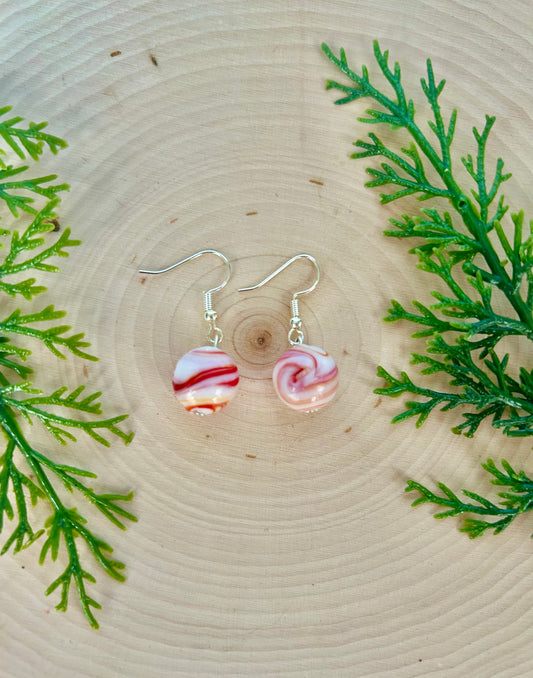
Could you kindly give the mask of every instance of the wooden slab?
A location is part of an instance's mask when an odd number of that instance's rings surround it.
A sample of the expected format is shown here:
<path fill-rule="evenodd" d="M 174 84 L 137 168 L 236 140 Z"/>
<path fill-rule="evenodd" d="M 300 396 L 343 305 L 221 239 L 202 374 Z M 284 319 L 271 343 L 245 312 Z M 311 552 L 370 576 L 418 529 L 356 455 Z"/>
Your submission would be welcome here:
<path fill-rule="evenodd" d="M 394 371 L 408 368 L 411 328 L 382 323 L 390 298 L 427 300 L 431 282 L 416 267 L 404 244 L 382 236 L 388 218 L 417 205 L 379 207 L 377 194 L 363 187 L 365 163 L 350 161 L 351 142 L 368 132 L 355 118 L 364 105 L 334 107 L 323 81 L 336 74 L 319 49 L 322 41 L 345 47 L 353 64 L 372 63 L 371 42 L 376 36 L 401 64 L 407 85 L 415 93 L 429 55 L 439 76 L 447 77 L 444 105 L 459 108 L 456 148 L 472 150 L 471 127 L 490 113 L 498 117 L 488 154 L 503 156 L 514 177 L 505 190 L 512 207 L 531 213 L 532 5 L 524 0 L 465 2 L 426 0 L 335 0 L 196 2 L 192 0 L 48 2 L 20 1 L 1 5 L 2 102 L 30 120 L 50 120 L 50 129 L 69 140 L 69 150 L 43 160 L 38 174 L 53 172 L 72 185 L 60 216 L 85 243 L 63 265 L 63 275 L 50 277 L 48 298 L 68 311 L 71 324 L 89 335 L 101 363 L 61 362 L 44 353 L 36 382 L 44 388 L 81 382 L 103 393 L 108 413 L 130 412 L 134 443 L 105 450 L 85 442 L 52 452 L 67 463 L 84 463 L 98 473 L 101 488 L 136 492 L 134 508 L 141 521 L 124 533 L 95 521 L 127 564 L 128 582 L 122 586 L 99 574 L 93 595 L 103 603 L 98 633 L 88 627 L 74 599 L 66 616 L 54 611 L 55 598 L 42 595 L 60 565 L 37 567 L 37 547 L 0 560 L 0 677 L 128 676 L 132 677 L 413 678 L 514 678 L 533 675 L 530 518 L 525 517 L 505 533 L 471 542 L 450 523 L 432 520 L 430 508 L 411 509 L 403 490 L 407 477 L 489 492 L 480 460 L 507 457 L 531 472 L 530 441 L 508 440 L 486 425 L 472 441 L 452 435 L 453 415 L 435 414 L 420 431 L 410 423 L 395 427 L 388 423 L 401 404 L 374 396 L 378 363 Z M 214 298 L 225 337 L 222 347 L 238 360 L 242 376 L 238 398 L 213 419 L 188 416 L 171 395 L 170 380 L 177 357 L 204 342 L 201 291 L 222 273 L 208 256 L 163 276 L 146 279 L 137 272 L 140 267 L 163 267 L 202 248 L 219 248 L 233 261 L 233 280 Z M 339 363 L 341 383 L 335 404 L 309 417 L 288 411 L 276 398 L 269 378 L 274 362 L 285 347 L 291 290 L 312 280 L 312 269 L 300 261 L 263 289 L 243 295 L 237 292 L 300 251 L 316 255 L 322 268 L 322 283 L 301 304 L 308 342 L 327 348 Z M 526 347 L 518 347 L 520 361 L 532 363 Z"/>

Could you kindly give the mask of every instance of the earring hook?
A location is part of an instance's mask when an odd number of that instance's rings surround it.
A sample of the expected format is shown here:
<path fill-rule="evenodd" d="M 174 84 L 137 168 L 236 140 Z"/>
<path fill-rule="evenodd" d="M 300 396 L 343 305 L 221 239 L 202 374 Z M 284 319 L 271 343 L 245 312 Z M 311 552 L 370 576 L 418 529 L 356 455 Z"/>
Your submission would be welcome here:
<path fill-rule="evenodd" d="M 288 335 L 288 339 L 291 345 L 298 344 L 302 344 L 304 339 L 304 334 L 302 330 L 302 322 L 300 317 L 299 308 L 298 297 L 311 292 L 316 288 L 320 279 L 320 269 L 317 261 L 313 256 L 305 253 L 301 253 L 292 257 L 262 281 L 256 285 L 239 289 L 238 292 L 250 291 L 261 287 L 270 281 L 295 261 L 302 258 L 306 258 L 315 266 L 316 272 L 316 278 L 314 282 L 310 287 L 293 293 L 291 305 L 292 316 L 290 320 L 291 326 Z"/>
<path fill-rule="evenodd" d="M 270 281 L 295 261 L 301 258 L 305 258 L 312 262 L 316 270 L 316 280 L 309 288 L 293 293 L 293 299 L 297 299 L 298 297 L 311 292 L 316 288 L 320 279 L 320 269 L 317 261 L 313 256 L 305 253 L 301 253 L 292 257 L 262 281 L 256 285 L 239 289 L 238 292 L 249 291 L 261 287 Z"/>
<path fill-rule="evenodd" d="M 160 270 L 139 270 L 139 273 L 148 274 L 158 274 L 165 273 L 205 254 L 212 254 L 217 256 L 223 260 L 226 266 L 226 278 L 221 284 L 202 293 L 209 296 L 213 293 L 222 289 L 229 281 L 231 274 L 231 266 L 229 260 L 221 252 L 210 249 L 204 249 L 170 266 Z"/>
<path fill-rule="evenodd" d="M 220 290 L 225 287 L 229 280 L 231 275 L 231 266 L 229 260 L 221 252 L 211 249 L 205 249 L 195 253 L 176 263 L 170 266 L 160 270 L 139 270 L 139 273 L 148 274 L 158 274 L 165 273 L 205 254 L 212 254 L 217 256 L 223 260 L 226 266 L 226 277 L 224 281 L 217 286 L 203 292 L 204 296 L 205 318 L 209 325 L 208 340 L 216 347 L 223 337 L 223 333 L 216 325 L 217 314 L 212 305 L 212 294 Z"/>

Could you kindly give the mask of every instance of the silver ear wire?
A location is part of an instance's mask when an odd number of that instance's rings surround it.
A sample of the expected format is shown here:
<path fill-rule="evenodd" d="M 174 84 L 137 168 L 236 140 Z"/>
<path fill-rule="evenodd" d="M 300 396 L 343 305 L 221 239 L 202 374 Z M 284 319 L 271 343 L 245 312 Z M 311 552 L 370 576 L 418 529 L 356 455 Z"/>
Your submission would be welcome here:
<path fill-rule="evenodd" d="M 148 274 L 158 274 L 165 273 L 205 254 L 212 254 L 217 256 L 223 260 L 226 266 L 226 277 L 222 283 L 215 287 L 203 292 L 204 296 L 204 315 L 205 319 L 209 324 L 209 328 L 207 336 L 208 341 L 216 347 L 223 338 L 222 330 L 216 324 L 217 314 L 212 305 L 212 294 L 222 289 L 229 281 L 231 274 L 231 266 L 229 261 L 223 254 L 218 251 L 210 249 L 205 249 L 191 255 L 180 261 L 170 266 L 160 270 L 139 270 L 139 273 Z"/>
<path fill-rule="evenodd" d="M 270 281 L 295 261 L 301 258 L 305 258 L 312 262 L 316 270 L 316 278 L 314 282 L 310 287 L 293 293 L 291 304 L 291 326 L 288 335 L 288 339 L 291 345 L 298 344 L 302 344 L 304 339 L 304 334 L 302 330 L 302 323 L 299 312 L 299 308 L 298 297 L 311 292 L 316 288 L 320 279 L 320 269 L 317 261 L 313 256 L 305 253 L 301 253 L 292 257 L 263 280 L 259 283 L 250 287 L 240 288 L 238 292 L 250 291 L 261 287 Z"/>

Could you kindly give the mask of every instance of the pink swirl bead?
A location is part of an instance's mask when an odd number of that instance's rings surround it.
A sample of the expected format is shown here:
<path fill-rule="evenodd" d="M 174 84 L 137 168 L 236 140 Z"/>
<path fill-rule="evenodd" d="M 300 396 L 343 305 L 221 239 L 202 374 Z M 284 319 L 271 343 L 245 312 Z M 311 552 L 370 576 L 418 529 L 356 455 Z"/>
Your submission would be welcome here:
<path fill-rule="evenodd" d="M 187 411 L 204 415 L 213 413 L 225 407 L 235 395 L 239 381 L 239 375 L 237 367 L 230 356 L 216 347 L 208 345 L 193 349 L 184 355 L 177 363 L 173 377 L 173 385 L 176 396 Z"/>
<path fill-rule="evenodd" d="M 273 371 L 273 381 L 276 392 L 282 401 L 291 408 L 303 412 L 313 412 L 327 404 L 334 396 L 338 386 L 338 369 L 334 360 L 326 351 L 318 347 L 302 344 L 294 344 L 277 361 Z"/>

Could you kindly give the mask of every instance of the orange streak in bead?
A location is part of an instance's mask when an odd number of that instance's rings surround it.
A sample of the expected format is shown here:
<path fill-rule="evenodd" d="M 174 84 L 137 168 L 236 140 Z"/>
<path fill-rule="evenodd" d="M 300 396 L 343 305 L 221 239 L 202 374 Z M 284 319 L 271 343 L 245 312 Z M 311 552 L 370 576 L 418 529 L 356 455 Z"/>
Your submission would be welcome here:
<path fill-rule="evenodd" d="M 223 407 L 227 404 L 226 402 L 222 403 L 212 404 L 214 403 L 208 403 L 198 404 L 196 401 L 194 404 L 188 405 L 184 405 L 185 409 L 190 412 L 198 409 L 202 410 L 207 409 L 211 410 L 215 412 Z"/>

